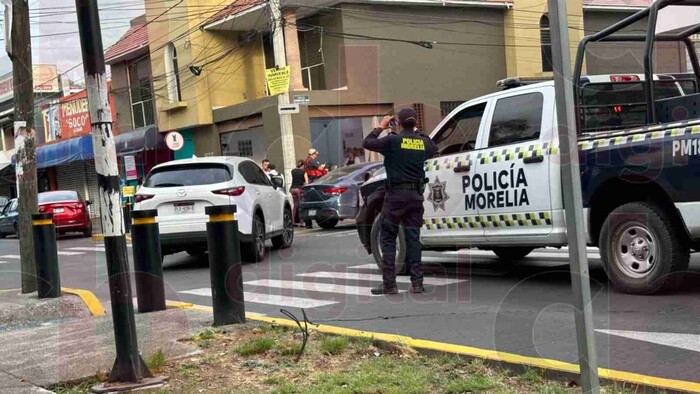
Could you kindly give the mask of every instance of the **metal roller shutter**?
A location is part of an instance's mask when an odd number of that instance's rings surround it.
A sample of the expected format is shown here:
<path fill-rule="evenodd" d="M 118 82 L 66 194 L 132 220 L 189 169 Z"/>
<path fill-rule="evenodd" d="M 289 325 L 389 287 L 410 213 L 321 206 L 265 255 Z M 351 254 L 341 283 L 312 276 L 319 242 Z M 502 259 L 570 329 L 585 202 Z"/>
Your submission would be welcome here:
<path fill-rule="evenodd" d="M 90 200 L 94 203 L 88 208 L 91 218 L 99 218 L 99 203 L 97 198 L 98 194 L 98 186 L 95 168 L 94 161 L 78 161 L 62 166 L 56 167 L 57 181 L 59 190 L 73 190 L 78 192 L 81 197 L 87 200 Z"/>

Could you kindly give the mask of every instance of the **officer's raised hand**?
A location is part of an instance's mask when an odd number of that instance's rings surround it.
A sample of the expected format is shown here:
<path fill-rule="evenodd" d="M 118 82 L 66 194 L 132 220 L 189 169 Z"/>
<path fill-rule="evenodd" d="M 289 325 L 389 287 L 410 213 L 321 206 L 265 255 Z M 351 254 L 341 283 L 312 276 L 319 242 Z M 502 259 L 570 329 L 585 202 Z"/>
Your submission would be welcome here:
<path fill-rule="evenodd" d="M 380 123 L 380 128 L 383 130 L 389 129 L 391 127 L 391 123 L 395 118 L 395 116 L 393 115 L 386 115 L 382 120 Z"/>

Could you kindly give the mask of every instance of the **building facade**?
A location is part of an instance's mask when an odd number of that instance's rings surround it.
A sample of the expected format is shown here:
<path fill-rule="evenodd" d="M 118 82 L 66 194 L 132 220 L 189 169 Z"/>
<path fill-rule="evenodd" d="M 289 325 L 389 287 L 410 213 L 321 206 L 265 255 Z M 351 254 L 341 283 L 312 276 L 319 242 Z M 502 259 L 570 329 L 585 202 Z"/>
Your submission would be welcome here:
<path fill-rule="evenodd" d="M 509 77 L 551 77 L 551 48 L 546 3 L 539 0 L 492 1 L 488 0 L 446 4 L 425 0 L 398 5 L 390 1 L 363 2 L 343 1 L 333 2 L 310 1 L 287 7 L 282 1 L 287 64 L 291 66 L 290 97 L 301 106 L 299 113 L 292 115 L 296 157 L 302 158 L 311 146 L 321 151 L 321 161 L 341 166 L 348 152 L 353 150 L 366 160 L 377 159 L 360 148 L 362 140 L 382 116 L 402 107 L 412 107 L 418 110 L 420 127 L 430 131 L 455 107 L 465 100 L 495 91 L 497 81 Z M 282 164 L 282 150 L 277 97 L 268 96 L 264 70 L 277 67 L 272 46 L 270 11 L 266 2 L 238 0 L 223 8 L 214 1 L 184 1 L 170 13 L 181 19 L 148 24 L 158 123 L 160 131 L 180 130 L 187 140 L 187 148 L 174 156 L 239 155 Z M 644 0 L 576 0 L 567 2 L 573 56 L 581 38 L 628 16 L 651 3 Z M 585 66 L 590 73 L 637 72 L 641 69 L 641 47 L 602 44 L 592 46 Z M 660 72 L 679 72 L 685 70 L 682 54 L 677 45 L 659 50 Z M 147 20 L 154 20 L 168 3 L 161 0 L 148 0 Z"/>

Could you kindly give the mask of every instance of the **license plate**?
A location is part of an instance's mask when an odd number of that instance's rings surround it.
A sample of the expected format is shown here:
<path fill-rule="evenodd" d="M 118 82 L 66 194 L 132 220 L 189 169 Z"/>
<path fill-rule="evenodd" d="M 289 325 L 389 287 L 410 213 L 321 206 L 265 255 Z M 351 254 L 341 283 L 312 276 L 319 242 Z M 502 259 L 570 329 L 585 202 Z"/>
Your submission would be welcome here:
<path fill-rule="evenodd" d="M 176 215 L 177 214 L 191 214 L 195 212 L 195 208 L 194 204 L 176 204 L 174 207 Z"/>
<path fill-rule="evenodd" d="M 316 214 L 316 210 L 309 210 L 308 212 L 308 216 L 315 216 Z"/>
<path fill-rule="evenodd" d="M 64 211 L 64 209 L 62 208 L 56 208 L 55 210 L 54 208 L 54 213 L 63 213 Z"/>

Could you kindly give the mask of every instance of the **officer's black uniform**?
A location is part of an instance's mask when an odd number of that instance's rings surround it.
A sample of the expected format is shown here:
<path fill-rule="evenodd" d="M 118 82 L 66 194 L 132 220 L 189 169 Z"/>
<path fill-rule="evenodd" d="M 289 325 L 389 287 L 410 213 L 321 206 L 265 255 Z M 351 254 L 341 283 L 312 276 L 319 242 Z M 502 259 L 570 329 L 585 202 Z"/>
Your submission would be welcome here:
<path fill-rule="evenodd" d="M 382 211 L 383 219 L 381 230 L 381 248 L 383 256 L 383 288 L 372 289 L 374 294 L 393 294 L 397 292 L 395 267 L 396 241 L 400 225 L 404 226 L 407 246 L 406 263 L 413 284 L 412 292 L 422 292 L 423 275 L 421 263 L 420 229 L 423 224 L 423 194 L 425 173 L 424 162 L 435 155 L 437 148 L 429 138 L 410 129 L 404 129 L 398 135 L 392 134 L 380 139 L 382 128 L 376 128 L 365 139 L 362 145 L 365 149 L 383 154 L 385 158 L 384 163 L 387 173 L 387 190 Z M 414 124 L 417 115 L 413 109 L 404 109 L 399 114 L 399 123 L 405 125 L 407 121 Z"/>

